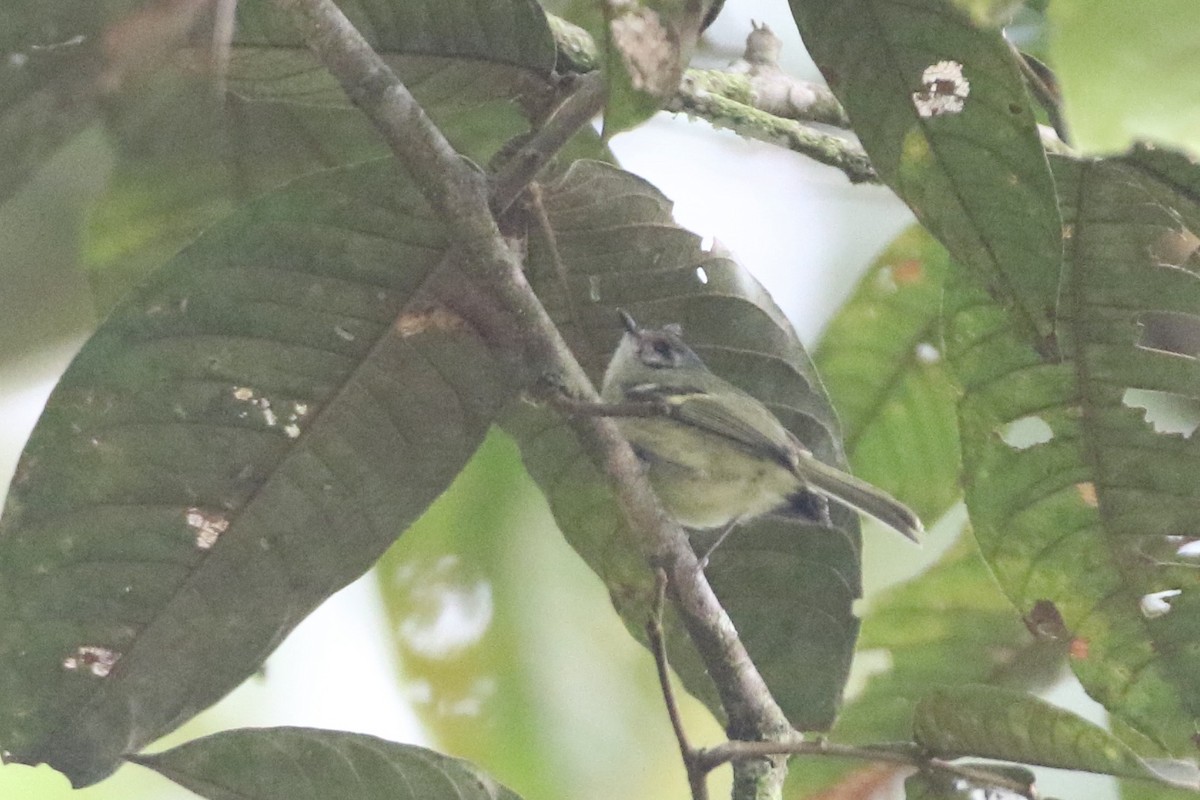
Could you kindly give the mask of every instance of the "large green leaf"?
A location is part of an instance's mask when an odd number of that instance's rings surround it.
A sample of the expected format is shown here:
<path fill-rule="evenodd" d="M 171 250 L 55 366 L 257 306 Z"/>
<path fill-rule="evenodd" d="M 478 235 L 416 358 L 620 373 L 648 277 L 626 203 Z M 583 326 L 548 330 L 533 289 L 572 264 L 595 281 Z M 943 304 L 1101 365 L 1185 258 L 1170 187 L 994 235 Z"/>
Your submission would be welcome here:
<path fill-rule="evenodd" d="M 830 735 L 838 741 L 864 744 L 909 739 L 913 708 L 929 687 L 987 683 L 1037 690 L 1053 682 L 1061 670 L 1067 643 L 1048 636 L 1035 637 L 1020 621 L 970 540 L 957 543 L 932 569 L 874 599 L 863 620 L 858 652 L 865 663 L 874 665 L 865 688 L 845 705 Z M 857 765 L 816 758 L 789 774 L 789 786 L 808 794 L 828 789 L 832 783 L 859 769 Z"/>
<path fill-rule="evenodd" d="M 615 309 L 621 306 L 646 325 L 681 323 L 687 340 L 714 371 L 762 399 L 821 459 L 844 465 L 836 420 L 808 358 L 786 319 L 754 279 L 730 259 L 701 249 L 699 237 L 673 224 L 668 200 L 636 176 L 593 162 L 578 162 L 558 181 L 543 188 L 543 201 L 554 243 L 531 223 L 527 270 L 529 278 L 591 377 L 598 380 L 621 333 Z M 763 518 L 737 531 L 714 553 L 706 573 L 780 705 L 795 725 L 810 729 L 828 728 L 838 707 L 858 626 L 851 607 L 860 590 L 858 519 L 847 509 L 836 507 L 833 529 L 794 520 Z M 640 636 L 648 615 L 652 581 L 604 479 L 559 419 L 546 411 L 527 407 L 506 423 L 519 442 L 528 469 L 541 486 L 566 537 L 605 582 L 627 626 Z M 679 629 L 674 628 L 670 657 L 689 690 L 717 709 L 711 684 Z"/>
<path fill-rule="evenodd" d="M 363 734 L 303 728 L 238 729 L 198 739 L 165 752 L 132 759 L 209 800 L 324 800 L 332 796 L 352 800 L 521 800 L 518 796 L 471 764 L 421 747 L 396 743 Z"/>
<path fill-rule="evenodd" d="M 1007 594 L 1023 612 L 1051 608 L 1072 640 L 1072 666 L 1087 690 L 1114 715 L 1117 729 L 1143 752 L 1152 744 L 1165 753 L 1190 753 L 1200 709 L 1200 678 L 1193 657 L 1200 649 L 1200 598 L 1194 590 L 1196 562 L 1189 549 L 1200 514 L 1200 492 L 1193 478 L 1200 466 L 1196 440 L 1155 429 L 1137 392 L 1184 398 L 1200 397 L 1195 357 L 1174 335 L 1195 329 L 1200 302 L 1192 230 L 1200 229 L 1196 167 L 1181 157 L 1147 152 L 1122 160 L 1088 162 L 1054 161 L 1071 239 L 1059 306 L 1064 362 L 1046 362 L 1014 330 L 1011 317 L 976 288 L 953 287 L 946 338 L 948 357 L 965 393 L 959 408 L 967 502 L 981 549 Z M 1019 430 L 1034 431 L 1034 438 L 1017 439 Z"/>
<path fill-rule="evenodd" d="M 1107 731 L 1067 710 L 1054 706 L 1029 694 L 995 687 L 979 686 L 962 686 L 938 689 L 923 697 L 913 713 L 913 738 L 935 756 L 955 758 L 965 755 L 1022 762 L 1029 764 L 1147 779 L 1200 790 L 1200 774 L 1195 765 L 1184 762 L 1146 761 Z"/>
<path fill-rule="evenodd" d="M 954 414 L 957 392 L 946 372 L 941 353 L 941 306 L 943 282 L 950 263 L 944 249 L 916 225 L 901 235 L 878 257 L 850 299 L 825 330 L 814 357 L 845 430 L 845 448 L 857 474 L 905 501 L 924 521 L 936 521 L 959 497 L 959 445 Z"/>
<path fill-rule="evenodd" d="M 386 154 L 386 146 L 364 116 L 352 107 L 334 78 L 316 61 L 289 20 L 267 3 L 240 3 L 238 35 L 233 44 L 225 98 L 215 94 L 211 76 L 160 70 L 153 79 L 130 87 L 106 104 L 106 117 L 118 154 L 117 177 L 93 213 L 87 258 L 98 307 L 105 311 L 139 280 L 202 229 L 244 201 L 306 173 Z M 538 93 L 549 91 L 549 74 L 554 62 L 553 42 L 541 9 L 528 0 L 488 3 L 460 0 L 439 3 L 436 15 L 416 3 L 352 1 L 341 4 L 460 153 L 485 164 L 505 141 L 527 130 Z"/>
<path fill-rule="evenodd" d="M 994 296 L 1013 309 L 1025 334 L 1038 339 L 1041 349 L 1050 350 L 1054 324 L 1054 299 L 1061 263 L 1061 226 L 1051 177 L 1039 139 L 1033 111 L 1013 55 L 999 30 L 978 28 L 951 0 L 790 0 L 793 14 L 811 54 L 846 110 L 880 177 L 900 196 L 955 259 L 977 273 Z"/>
<path fill-rule="evenodd" d="M 50 763 L 81 785 L 103 778 L 125 752 L 134 751 L 213 702 L 255 670 L 283 636 L 323 599 L 364 571 L 448 484 L 480 442 L 493 416 L 514 391 L 478 335 L 430 283 L 452 240 L 407 178 L 389 159 L 307 178 L 248 206 L 185 250 L 117 310 L 77 356 L 53 394 L 18 467 L 0 530 L 0 744 L 7 760 Z"/>

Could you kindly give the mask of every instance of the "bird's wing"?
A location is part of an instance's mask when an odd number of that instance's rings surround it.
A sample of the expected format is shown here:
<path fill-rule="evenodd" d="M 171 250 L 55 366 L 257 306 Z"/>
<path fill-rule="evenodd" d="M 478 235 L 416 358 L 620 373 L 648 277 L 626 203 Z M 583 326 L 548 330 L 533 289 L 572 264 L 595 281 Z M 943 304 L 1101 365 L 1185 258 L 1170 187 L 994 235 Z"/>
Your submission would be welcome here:
<path fill-rule="evenodd" d="M 766 454 L 787 469 L 794 470 L 798 456 L 798 446 L 791 435 L 767 408 L 751 396 L 735 389 L 718 396 L 693 387 L 646 383 L 628 387 L 626 391 L 626 399 L 664 403 L 671 418 L 700 430 L 725 439 L 752 452 Z"/>

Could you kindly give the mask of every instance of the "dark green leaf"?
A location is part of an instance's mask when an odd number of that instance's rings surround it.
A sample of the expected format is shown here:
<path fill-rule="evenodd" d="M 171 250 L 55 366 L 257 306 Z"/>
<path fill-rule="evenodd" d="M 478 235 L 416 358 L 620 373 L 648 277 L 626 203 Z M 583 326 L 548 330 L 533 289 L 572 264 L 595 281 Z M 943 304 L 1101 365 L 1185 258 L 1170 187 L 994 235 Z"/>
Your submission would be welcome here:
<path fill-rule="evenodd" d="M 287 632 L 323 599 L 364 571 L 449 483 L 482 439 L 494 414 L 513 391 L 479 335 L 445 300 L 458 290 L 430 282 L 449 245 L 449 235 L 393 161 L 381 160 L 308 178 L 251 204 L 184 251 L 116 311 L 78 355 L 59 384 L 21 459 L 0 530 L 0 745 L 14 761 L 51 763 L 81 785 L 106 776 L 122 753 L 138 749 L 221 697 L 254 670 Z"/>
<path fill-rule="evenodd" d="M 1060 299 L 1060 339 L 1067 361 L 1046 363 L 1013 328 L 1011 318 L 978 290 L 954 286 L 948 297 L 947 356 L 965 393 L 959 409 L 967 500 L 980 548 L 1007 594 L 1025 614 L 1039 607 L 1053 610 L 1071 643 L 1071 664 L 1087 691 L 1114 715 L 1117 732 L 1143 752 L 1190 753 L 1200 711 L 1200 679 L 1193 657 L 1200 648 L 1200 596 L 1194 592 L 1196 560 L 1188 547 L 1198 526 L 1195 475 L 1200 466 L 1196 440 L 1157 427 L 1155 397 L 1200 397 L 1200 384 L 1186 334 L 1196 331 L 1200 292 L 1195 280 L 1195 230 L 1200 230 L 1200 207 L 1187 187 L 1197 185 L 1196 168 L 1181 158 L 1154 154 L 1132 159 L 1081 163 L 1055 159 L 1056 179 L 1063 188 L 1064 212 L 1071 235 Z M 1177 177 L 1174 185 L 1154 176 L 1167 163 Z"/>
<path fill-rule="evenodd" d="M 913 733 L 914 739 L 936 756 L 952 758 L 971 756 L 1024 762 L 1028 764 L 1155 780 L 1177 786 L 1200 789 L 1200 774 L 1195 765 L 1187 762 L 1147 761 L 1111 734 L 1073 713 L 1045 702 L 1027 693 L 987 686 L 962 686 L 935 690 L 921 699 L 913 713 Z"/>
<path fill-rule="evenodd" d="M 954 411 L 958 394 L 943 365 L 940 344 L 943 283 L 949 264 L 945 250 L 915 225 L 894 241 L 875 262 L 850 299 L 826 329 L 813 357 L 845 430 L 845 447 L 856 474 L 903 500 L 927 523 L 935 522 L 959 497 L 959 446 Z"/>
<path fill-rule="evenodd" d="M 955 546 L 932 569 L 874 599 L 863 621 L 858 652 L 866 664 L 877 665 L 864 690 L 845 705 L 830 735 L 835 741 L 860 744 L 909 738 L 913 707 L 929 686 L 989 683 L 1035 690 L 1049 686 L 1060 674 L 1068 642 L 1055 640 L 1049 630 L 1037 638 L 1027 630 L 995 583 L 973 543 L 966 539 Z M 831 784 L 858 769 L 859 765 L 815 759 L 789 774 L 789 785 L 806 794 L 828 789 Z"/>
<path fill-rule="evenodd" d="M 521 800 L 518 796 L 469 763 L 420 747 L 391 742 L 363 734 L 302 728 L 239 729 L 211 735 L 158 754 L 135 756 L 131 760 L 155 771 L 209 800 L 323 800 L 334 797 L 350 800 Z"/>
<path fill-rule="evenodd" d="M 811 54 L 845 108 L 880 177 L 912 208 L 918 219 L 944 244 L 954 259 L 975 271 L 994 295 L 1013 308 L 1024 334 L 1041 342 L 1049 340 L 1054 328 L 1054 300 L 1061 264 L 1061 227 L 1052 180 L 1038 136 L 1034 115 L 1010 47 L 998 30 L 979 29 L 949 0 L 791 0 L 792 11 Z"/>
<path fill-rule="evenodd" d="M 669 203 L 652 187 L 630 174 L 593 162 L 577 162 L 561 180 L 544 188 L 543 199 L 556 250 L 532 222 L 526 272 L 586 369 L 598 380 L 622 331 L 615 310 L 622 306 L 647 326 L 682 323 L 686 339 L 714 371 L 762 399 L 821 459 L 844 465 L 836 420 L 808 358 L 786 319 L 754 279 L 730 259 L 701 249 L 698 237 L 672 223 Z M 767 517 L 736 531 L 713 555 L 706 572 L 777 700 L 794 723 L 805 729 L 825 728 L 832 722 L 846 677 L 858 624 L 851 607 L 860 590 L 858 519 L 841 507 L 833 509 L 835 528 Z M 602 578 L 628 627 L 640 637 L 648 612 L 653 583 L 603 478 L 556 415 L 527 407 L 505 424 L 518 440 L 528 469 L 542 488 L 567 539 Z M 671 658 L 689 690 L 717 709 L 711 684 L 679 628 L 672 628 Z"/>

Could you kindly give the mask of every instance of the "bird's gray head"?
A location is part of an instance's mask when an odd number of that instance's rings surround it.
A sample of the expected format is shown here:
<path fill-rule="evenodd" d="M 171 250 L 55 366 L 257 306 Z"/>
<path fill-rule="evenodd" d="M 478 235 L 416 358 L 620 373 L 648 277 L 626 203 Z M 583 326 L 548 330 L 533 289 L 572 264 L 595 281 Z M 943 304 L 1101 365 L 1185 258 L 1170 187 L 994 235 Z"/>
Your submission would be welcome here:
<path fill-rule="evenodd" d="M 653 369 L 676 368 L 682 367 L 707 369 L 702 360 L 682 340 L 682 328 L 677 324 L 669 324 L 660 329 L 647 329 L 639 327 L 634 319 L 625 310 L 618 310 L 626 331 L 619 348 L 630 348 L 632 356 L 645 366 Z"/>

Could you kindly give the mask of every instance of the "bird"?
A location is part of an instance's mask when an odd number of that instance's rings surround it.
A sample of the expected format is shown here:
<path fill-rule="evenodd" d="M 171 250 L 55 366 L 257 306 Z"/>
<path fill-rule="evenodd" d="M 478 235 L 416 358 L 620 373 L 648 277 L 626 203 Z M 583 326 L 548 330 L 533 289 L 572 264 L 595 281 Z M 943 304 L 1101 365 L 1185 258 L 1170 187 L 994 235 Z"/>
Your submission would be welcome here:
<path fill-rule="evenodd" d="M 643 464 L 649 480 L 665 510 L 682 526 L 695 530 L 724 528 L 709 552 L 739 525 L 766 513 L 813 506 L 812 495 L 841 504 L 878 521 L 915 542 L 924 529 L 916 514 L 884 491 L 815 457 L 762 402 L 712 372 L 685 342 L 680 325 L 669 324 L 657 329 L 640 327 L 628 312 L 618 311 L 625 330 L 604 374 L 600 396 L 604 404 L 644 404 L 659 412 L 615 417 L 615 422 Z"/>

